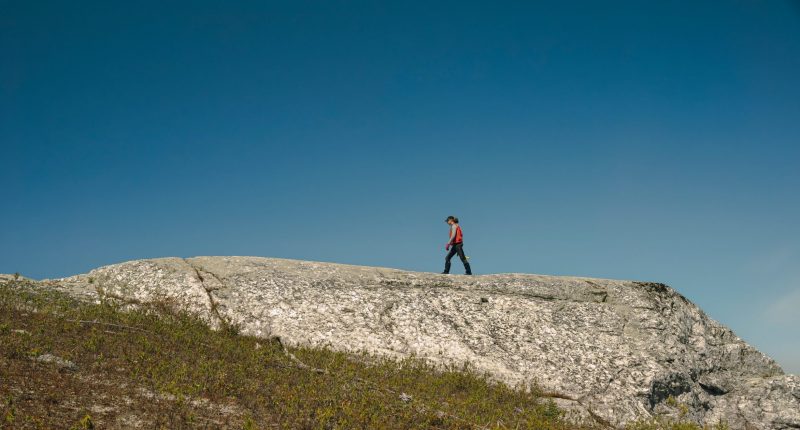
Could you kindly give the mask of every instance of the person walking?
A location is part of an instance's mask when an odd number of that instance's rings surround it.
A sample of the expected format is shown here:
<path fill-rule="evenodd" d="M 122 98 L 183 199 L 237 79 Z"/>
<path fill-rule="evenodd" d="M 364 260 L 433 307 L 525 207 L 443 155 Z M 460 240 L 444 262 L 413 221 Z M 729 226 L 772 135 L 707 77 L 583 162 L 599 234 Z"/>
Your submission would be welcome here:
<path fill-rule="evenodd" d="M 442 274 L 449 274 L 450 270 L 452 257 L 457 254 L 461 260 L 464 266 L 467 275 L 472 275 L 471 267 L 463 250 L 463 233 L 461 228 L 458 223 L 459 219 L 453 216 L 448 216 L 446 222 L 450 227 L 449 239 L 445 247 L 445 251 L 449 251 L 446 257 L 445 268 Z"/>

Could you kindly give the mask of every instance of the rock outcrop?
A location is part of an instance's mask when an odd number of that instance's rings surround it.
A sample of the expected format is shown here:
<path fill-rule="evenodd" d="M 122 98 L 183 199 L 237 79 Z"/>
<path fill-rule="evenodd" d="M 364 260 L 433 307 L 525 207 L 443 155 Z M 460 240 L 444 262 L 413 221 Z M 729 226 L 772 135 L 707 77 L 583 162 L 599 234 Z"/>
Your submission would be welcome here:
<path fill-rule="evenodd" d="M 166 299 L 199 314 L 215 325 L 225 321 L 241 326 L 244 333 L 266 337 L 277 336 L 288 343 L 331 347 L 338 350 L 363 351 L 394 357 L 418 356 L 443 365 L 468 363 L 510 385 L 535 383 L 560 397 L 561 404 L 616 425 L 653 415 L 674 413 L 678 404 L 697 423 L 715 423 L 722 419 L 733 429 L 800 429 L 800 377 L 785 374 L 774 361 L 738 338 L 732 331 L 707 317 L 698 307 L 666 285 L 641 282 L 515 274 L 484 275 L 471 277 L 410 272 L 391 269 L 252 257 L 201 257 L 186 259 L 174 258 L 134 261 L 100 268 L 59 282 L 70 294 L 96 300 L 99 294 L 134 303 Z"/>

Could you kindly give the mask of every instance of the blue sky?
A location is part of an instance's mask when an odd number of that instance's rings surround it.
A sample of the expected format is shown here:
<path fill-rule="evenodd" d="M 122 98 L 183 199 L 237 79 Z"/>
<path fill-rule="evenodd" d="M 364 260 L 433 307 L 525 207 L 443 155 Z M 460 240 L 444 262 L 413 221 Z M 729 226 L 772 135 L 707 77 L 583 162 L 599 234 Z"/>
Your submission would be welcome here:
<path fill-rule="evenodd" d="M 128 259 L 165 256 L 257 255 L 441 271 L 447 230 L 443 218 L 451 213 L 460 216 L 475 273 L 522 272 L 649 280 L 668 283 L 794 373 L 800 373 L 800 167 L 800 3 L 787 1 L 753 2 L 427 2 L 420 4 L 373 2 L 29 2 L 0 0 L 0 142 L 2 149 L 0 228 L 0 272 L 19 272 L 35 278 L 66 276 Z"/>

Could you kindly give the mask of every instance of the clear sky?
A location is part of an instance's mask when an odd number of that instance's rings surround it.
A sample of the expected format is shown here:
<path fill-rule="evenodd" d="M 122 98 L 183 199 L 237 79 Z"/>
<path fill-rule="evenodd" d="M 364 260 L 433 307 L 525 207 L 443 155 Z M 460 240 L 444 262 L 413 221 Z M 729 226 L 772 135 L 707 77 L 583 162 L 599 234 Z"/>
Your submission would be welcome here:
<path fill-rule="evenodd" d="M 0 1 L 0 186 L 0 272 L 18 272 L 36 278 L 66 276 L 124 260 L 162 256 L 257 255 L 441 271 L 447 231 L 445 216 L 460 216 L 475 273 L 521 272 L 648 280 L 668 283 L 748 341 L 777 359 L 789 372 L 800 373 L 800 5 L 797 1 L 543 2 L 220 2 Z"/>

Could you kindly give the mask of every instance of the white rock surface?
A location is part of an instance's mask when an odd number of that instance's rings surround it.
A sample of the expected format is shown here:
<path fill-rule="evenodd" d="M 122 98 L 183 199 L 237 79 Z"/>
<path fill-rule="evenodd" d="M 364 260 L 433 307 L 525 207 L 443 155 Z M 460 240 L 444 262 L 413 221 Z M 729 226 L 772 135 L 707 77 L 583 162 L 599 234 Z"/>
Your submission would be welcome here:
<path fill-rule="evenodd" d="M 546 389 L 572 399 L 558 402 L 592 413 L 616 425 L 660 413 L 676 413 L 670 397 L 688 406 L 690 418 L 702 423 L 728 422 L 732 429 L 800 429 L 800 377 L 785 374 L 774 361 L 738 338 L 732 331 L 707 317 L 700 309 L 672 289 L 661 284 L 582 278 L 513 274 L 485 275 L 471 277 L 410 272 L 381 268 L 250 257 L 199 257 L 190 259 L 172 258 L 134 261 L 95 269 L 89 273 L 61 280 L 68 292 L 81 297 L 97 298 L 97 290 L 127 301 L 171 300 L 216 324 L 223 319 L 240 325 L 245 333 L 264 337 L 277 336 L 287 343 L 324 346 L 347 351 L 365 351 L 393 357 L 419 356 L 440 364 L 470 364 L 511 385 L 536 382 Z"/>

